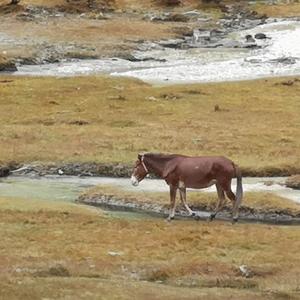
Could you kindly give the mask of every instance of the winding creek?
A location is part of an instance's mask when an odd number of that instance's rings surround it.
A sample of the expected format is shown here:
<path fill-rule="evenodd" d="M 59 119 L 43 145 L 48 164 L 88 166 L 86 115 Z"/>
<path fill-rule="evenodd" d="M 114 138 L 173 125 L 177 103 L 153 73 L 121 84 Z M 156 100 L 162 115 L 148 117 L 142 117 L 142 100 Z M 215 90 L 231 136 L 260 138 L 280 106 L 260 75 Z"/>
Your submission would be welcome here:
<path fill-rule="evenodd" d="M 152 192 L 168 192 L 168 187 L 163 180 L 147 179 L 141 182 L 138 188 L 132 186 L 129 178 L 92 177 L 60 176 L 49 176 L 37 177 L 12 176 L 0 179 L 0 196 L 11 197 L 15 197 L 25 199 L 37 199 L 49 201 L 75 201 L 80 194 L 86 189 L 99 184 L 104 185 L 110 185 L 120 187 L 126 190 Z M 281 185 L 285 181 L 284 177 L 273 177 L 271 178 L 244 178 L 243 181 L 244 191 L 263 192 L 270 192 L 294 201 L 300 203 L 300 190 L 294 190 Z M 211 192 L 215 192 L 214 186 L 206 189 L 198 190 L 196 191 Z M 233 182 L 233 189 L 235 189 L 235 179 Z"/>

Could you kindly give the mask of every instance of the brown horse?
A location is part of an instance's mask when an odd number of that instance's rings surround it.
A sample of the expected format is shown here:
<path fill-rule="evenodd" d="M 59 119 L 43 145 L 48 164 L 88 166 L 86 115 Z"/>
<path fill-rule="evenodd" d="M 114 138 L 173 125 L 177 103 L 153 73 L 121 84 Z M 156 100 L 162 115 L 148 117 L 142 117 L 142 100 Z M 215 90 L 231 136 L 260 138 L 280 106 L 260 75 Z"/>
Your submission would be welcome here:
<path fill-rule="evenodd" d="M 210 216 L 210 220 L 213 220 L 218 212 L 222 209 L 225 201 L 225 193 L 232 202 L 233 206 L 232 214 L 233 218 L 233 223 L 237 222 L 238 218 L 238 212 L 242 199 L 243 193 L 242 182 L 242 178 L 240 170 L 232 161 L 224 157 L 218 156 L 207 156 L 193 157 L 171 154 L 146 153 L 138 155 L 138 159 L 135 164 L 131 179 L 133 185 L 136 186 L 145 178 L 148 173 L 153 173 L 159 177 L 164 179 L 170 188 L 170 200 L 171 206 L 168 220 L 172 220 L 175 215 L 175 203 L 177 190 L 179 189 L 181 201 L 191 217 L 197 214 L 188 205 L 186 201 L 186 188 L 190 188 L 199 189 L 208 187 L 215 184 L 218 195 L 218 202 L 214 211 Z M 236 196 L 231 189 L 231 180 L 236 177 L 237 181 Z"/>

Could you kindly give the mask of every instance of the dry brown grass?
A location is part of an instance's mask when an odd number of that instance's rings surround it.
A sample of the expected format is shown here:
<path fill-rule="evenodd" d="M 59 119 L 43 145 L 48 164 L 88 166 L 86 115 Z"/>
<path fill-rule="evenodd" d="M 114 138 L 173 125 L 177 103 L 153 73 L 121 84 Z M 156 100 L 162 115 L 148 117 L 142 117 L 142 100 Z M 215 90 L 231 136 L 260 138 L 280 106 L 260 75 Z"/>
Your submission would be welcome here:
<path fill-rule="evenodd" d="M 297 1 L 294 2 L 271 5 L 266 5 L 262 3 L 257 2 L 252 8 L 260 14 L 264 14 L 268 16 L 269 17 L 292 17 L 299 16 L 300 14 L 300 3 Z"/>
<path fill-rule="evenodd" d="M 131 9 L 140 10 L 151 9 L 155 8 L 156 9 L 161 8 L 166 6 L 163 0 L 146 0 L 142 1 L 136 0 L 99 0 L 94 2 L 97 4 L 103 4 L 108 3 L 112 8 L 119 9 Z M 87 1 L 81 0 L 83 1 L 73 1 L 74 3 L 73 5 L 72 0 L 68 3 L 64 0 L 55 0 L 51 1 L 43 0 L 23 0 L 19 3 L 22 5 L 33 5 L 49 7 L 67 7 L 67 6 L 71 7 L 76 5 L 83 8 L 87 6 Z M 198 0 L 183 0 L 181 5 L 178 7 L 172 7 L 178 10 L 183 8 L 186 9 L 193 8 L 197 8 L 201 7 L 202 1 Z M 10 3 L 10 0 L 0 0 L 0 5 L 4 5 Z"/>
<path fill-rule="evenodd" d="M 141 1 L 137 0 L 102 0 L 104 1 L 99 0 L 94 2 L 103 7 L 106 3 L 106 7 L 114 9 L 118 12 L 127 11 L 132 11 L 141 13 L 145 13 L 151 11 L 158 11 L 166 8 L 164 1 L 154 0 Z M 299 16 L 300 12 L 300 5 L 297 0 L 286 3 L 281 3 L 272 5 L 260 2 L 259 1 L 253 4 L 249 6 L 260 14 L 265 14 L 269 17 L 288 17 Z M 51 8 L 59 7 L 71 12 L 85 12 L 90 10 L 87 4 L 88 2 L 83 0 L 81 1 L 67 2 L 63 0 L 45 1 L 47 0 L 22 0 L 19 5 L 17 11 L 20 10 L 22 6 L 33 5 Z M 198 9 L 207 11 L 219 18 L 222 14 L 219 8 L 211 2 L 212 3 L 203 3 L 203 1 L 197 0 L 182 0 L 181 5 L 169 7 L 169 9 L 176 12 Z M 0 0 L 0 6 L 7 5 L 11 0 Z M 237 1 L 228 0 L 221 2 L 228 4 L 232 4 Z M 17 10 L 12 8 L 9 11 L 13 12 Z M 246 1 L 244 5 L 247 5 Z"/>
<path fill-rule="evenodd" d="M 63 42 L 65 43 L 70 42 L 83 43 L 95 46 L 96 47 L 102 44 L 112 44 L 107 46 L 113 47 L 114 45 L 115 39 L 121 42 L 126 39 L 141 39 L 146 38 L 150 40 L 157 39 L 163 39 L 169 37 L 174 37 L 176 33 L 172 33 L 172 24 L 153 23 L 137 19 L 132 20 L 128 17 L 121 17 L 110 20 L 93 20 L 81 18 L 75 20 L 71 18 L 69 19 L 49 20 L 46 25 L 42 24 L 22 22 L 17 22 L 14 20 L 9 21 L 3 25 L 3 31 L 7 32 L 13 36 L 22 38 L 26 37 L 29 39 L 33 36 L 39 40 L 46 40 L 50 42 Z M 61 30 L 57 30 L 60 28 L 64 28 Z"/>
<path fill-rule="evenodd" d="M 57 203 L 53 205 L 42 201 L 0 198 L 0 236 L 1 240 L 0 257 L 0 290 L 2 299 L 35 299 L 46 298 L 99 299 L 99 295 L 104 299 L 181 299 L 198 299 L 202 297 L 209 299 L 280 299 L 284 296 L 295 300 L 299 294 L 299 273 L 300 261 L 298 253 L 300 245 L 299 227 L 287 227 L 241 224 L 234 226 L 221 222 L 210 223 L 190 221 L 179 221 L 169 224 L 160 219 L 150 220 L 129 220 L 108 218 L 89 208 Z M 252 278 L 243 278 L 237 269 L 244 263 L 252 272 Z M 108 253 L 117 251 L 120 255 L 113 256 Z"/>
<path fill-rule="evenodd" d="M 223 155 L 228 156 L 244 168 L 255 170 L 265 174 L 275 174 L 284 169 L 288 173 L 296 172 L 300 167 L 299 153 L 300 149 L 299 114 L 300 109 L 299 104 L 300 82 L 296 80 L 292 86 L 281 85 L 286 79 L 279 78 L 274 79 L 225 83 L 159 87 L 152 87 L 137 80 L 118 78 L 96 77 L 58 78 L 43 78 L 9 77 L 3 76 L 2 80 L 13 80 L 0 83 L 1 100 L 0 121 L 0 142 L 5 146 L 0 149 L 1 161 L 6 162 L 13 160 L 20 162 L 30 162 L 38 160 L 45 162 L 56 161 L 85 161 L 130 163 L 135 160 L 138 152 L 144 151 L 182 153 L 189 155 Z M 214 107 L 217 103 L 222 111 L 215 112 Z M 177 100 L 168 100 L 175 95 Z M 151 101 L 149 97 L 155 97 L 156 101 Z M 80 122 L 87 124 L 79 126 Z"/>

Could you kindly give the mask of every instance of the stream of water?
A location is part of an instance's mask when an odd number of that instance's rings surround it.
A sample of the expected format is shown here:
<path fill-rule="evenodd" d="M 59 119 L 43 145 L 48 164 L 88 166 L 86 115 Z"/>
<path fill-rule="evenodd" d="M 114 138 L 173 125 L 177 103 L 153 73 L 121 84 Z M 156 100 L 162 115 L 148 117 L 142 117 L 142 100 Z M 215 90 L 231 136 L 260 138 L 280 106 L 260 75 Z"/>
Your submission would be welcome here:
<path fill-rule="evenodd" d="M 134 62 L 118 58 L 89 60 L 77 60 L 53 64 L 37 65 L 24 65 L 19 67 L 15 75 L 69 76 L 97 74 L 109 74 L 115 76 L 129 76 L 138 78 L 150 83 L 165 84 L 241 80 L 275 76 L 300 75 L 300 21 L 291 21 L 285 20 L 262 25 L 252 29 L 233 32 L 229 36 L 231 42 L 244 43 L 246 35 L 250 34 L 254 37 L 256 33 L 264 33 L 269 38 L 255 41 L 261 49 L 248 49 L 223 47 L 217 48 L 206 48 L 174 49 L 158 47 L 156 43 L 145 51 L 135 51 L 134 56 L 139 59 L 152 58 L 155 60 L 138 61 Z"/>
<path fill-rule="evenodd" d="M 62 176 L 29 177 L 15 176 L 11 176 L 0 180 L 0 196 L 21 198 L 26 199 L 35 199 L 57 201 L 74 201 L 85 189 L 99 184 L 116 186 L 131 191 L 160 192 L 168 192 L 168 187 L 163 180 L 144 179 L 137 188 L 132 186 L 129 178 L 90 177 Z M 281 184 L 286 178 L 278 177 L 276 178 L 244 178 L 243 183 L 244 191 L 263 192 L 270 192 L 286 198 L 300 203 L 300 190 L 294 190 L 286 187 Z M 196 191 L 211 192 L 215 192 L 215 187 L 211 187 L 206 189 L 198 190 Z M 233 182 L 233 190 L 235 190 L 235 179 Z"/>

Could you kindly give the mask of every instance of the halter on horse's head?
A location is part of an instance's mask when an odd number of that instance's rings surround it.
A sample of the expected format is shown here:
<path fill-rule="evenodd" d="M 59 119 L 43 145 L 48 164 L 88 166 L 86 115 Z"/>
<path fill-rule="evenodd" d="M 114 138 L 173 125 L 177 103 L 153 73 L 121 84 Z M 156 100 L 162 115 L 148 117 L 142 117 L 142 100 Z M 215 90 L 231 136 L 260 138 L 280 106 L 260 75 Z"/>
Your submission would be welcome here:
<path fill-rule="evenodd" d="M 145 154 L 138 154 L 138 159 L 135 164 L 131 178 L 132 185 L 137 186 L 138 186 L 139 182 L 143 180 L 149 172 L 148 169 L 145 164 L 144 159 Z"/>

